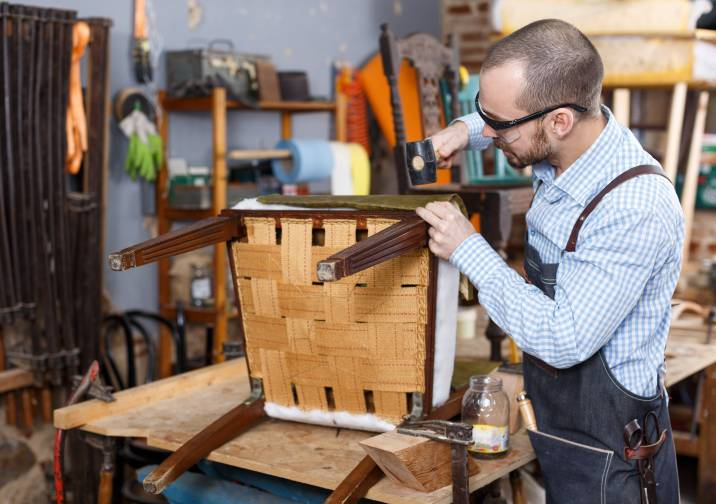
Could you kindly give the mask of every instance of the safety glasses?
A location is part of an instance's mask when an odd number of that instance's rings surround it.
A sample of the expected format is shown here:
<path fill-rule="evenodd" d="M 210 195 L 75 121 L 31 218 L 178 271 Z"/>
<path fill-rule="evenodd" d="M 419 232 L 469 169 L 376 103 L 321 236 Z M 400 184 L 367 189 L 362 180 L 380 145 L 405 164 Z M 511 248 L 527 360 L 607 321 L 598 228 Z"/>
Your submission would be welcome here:
<path fill-rule="evenodd" d="M 582 113 L 586 112 L 588 109 L 578 105 L 569 103 L 553 106 L 517 119 L 506 121 L 499 121 L 488 116 L 481 107 L 479 100 L 479 90 L 475 99 L 475 106 L 478 113 L 485 123 L 498 133 L 499 136 L 509 143 L 519 138 L 519 133 L 509 134 L 503 131 L 520 125 L 539 118 L 551 112 L 560 108 L 571 108 L 576 111 Z"/>

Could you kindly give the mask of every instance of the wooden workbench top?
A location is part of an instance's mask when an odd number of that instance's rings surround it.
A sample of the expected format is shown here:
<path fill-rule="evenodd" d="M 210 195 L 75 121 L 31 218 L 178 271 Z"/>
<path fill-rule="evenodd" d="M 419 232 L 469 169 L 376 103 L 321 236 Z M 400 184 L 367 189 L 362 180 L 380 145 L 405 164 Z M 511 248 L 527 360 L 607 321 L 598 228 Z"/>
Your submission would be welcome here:
<path fill-rule="evenodd" d="M 150 446 L 174 451 L 204 427 L 248 397 L 249 387 L 244 359 L 237 359 L 117 393 L 115 403 L 106 404 L 95 400 L 55 411 L 55 425 L 64 428 L 78 427 L 101 435 L 145 438 Z M 358 443 L 374 433 L 316 426 L 305 424 L 269 419 L 208 455 L 210 460 L 329 489 L 334 489 L 365 454 Z M 667 385 L 671 385 L 716 362 L 716 343 L 704 344 L 705 328 L 689 324 L 685 327 L 673 329 L 667 345 Z M 492 461 L 479 461 L 480 472 L 470 478 L 470 490 L 480 488 L 533 460 L 534 456 L 527 435 L 522 431 L 511 438 L 511 453 L 505 458 Z M 396 484 L 385 478 L 369 491 L 367 497 L 378 501 L 402 503 L 446 503 L 451 501 L 451 490 L 448 486 L 431 493 L 421 493 Z M 489 345 L 480 332 L 475 340 L 458 341 L 458 354 L 462 356 L 483 352 Z"/>
<path fill-rule="evenodd" d="M 172 383 L 175 377 L 114 394 L 118 401 L 106 405 L 94 400 L 55 411 L 55 425 L 65 427 L 80 426 L 84 430 L 103 435 L 146 438 L 147 445 L 174 451 L 204 427 L 248 397 L 249 389 L 245 363 L 238 359 L 185 374 L 180 386 Z M 358 442 L 375 433 L 325 427 L 268 419 L 210 454 L 209 459 L 218 462 L 329 489 L 335 488 L 365 454 Z M 534 459 L 529 440 L 523 431 L 511 438 L 511 451 L 505 458 L 491 461 L 479 461 L 480 472 L 470 478 L 470 490 L 484 486 Z M 384 478 L 367 493 L 368 498 L 384 502 L 407 503 L 449 503 L 452 498 L 451 487 L 447 486 L 431 493 L 422 493 L 396 484 Z M 91 420 L 82 425 L 84 415 Z M 137 396 L 145 398 L 138 401 Z"/>

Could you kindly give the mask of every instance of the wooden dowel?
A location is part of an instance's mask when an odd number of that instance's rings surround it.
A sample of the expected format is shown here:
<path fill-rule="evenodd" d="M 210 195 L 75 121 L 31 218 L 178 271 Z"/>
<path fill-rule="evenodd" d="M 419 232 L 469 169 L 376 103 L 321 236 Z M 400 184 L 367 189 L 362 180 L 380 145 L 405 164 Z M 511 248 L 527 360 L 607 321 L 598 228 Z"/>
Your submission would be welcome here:
<path fill-rule="evenodd" d="M 251 160 L 274 159 L 290 159 L 292 155 L 291 151 L 286 149 L 269 149 L 267 150 L 233 150 L 228 153 L 228 158 L 234 160 Z"/>
<path fill-rule="evenodd" d="M 665 153 L 663 163 L 663 167 L 668 177 L 674 182 L 676 177 L 681 135 L 683 126 L 685 111 L 687 91 L 687 85 L 684 81 L 674 85 L 672 93 L 672 97 L 669 121 L 667 128 L 667 136 Z"/>
<path fill-rule="evenodd" d="M 40 401 L 43 420 L 46 423 L 52 423 L 52 395 L 50 390 L 48 387 L 44 387 L 39 389 L 40 397 Z"/>
<path fill-rule="evenodd" d="M 28 434 L 32 431 L 33 425 L 33 419 L 34 415 L 32 402 L 30 394 L 30 388 L 26 387 L 20 391 L 23 422 L 23 426 Z"/>
<path fill-rule="evenodd" d="M 9 392 L 4 395 L 5 400 L 6 422 L 8 425 L 15 426 L 17 425 L 17 400 L 16 396 L 14 392 Z"/>
<path fill-rule="evenodd" d="M 688 261 L 693 222 L 699 170 L 701 155 L 709 97 L 709 91 L 699 91 L 697 111 L 694 122 L 692 136 L 681 198 L 681 202 L 684 216 L 685 233 L 682 260 L 684 264 Z"/>

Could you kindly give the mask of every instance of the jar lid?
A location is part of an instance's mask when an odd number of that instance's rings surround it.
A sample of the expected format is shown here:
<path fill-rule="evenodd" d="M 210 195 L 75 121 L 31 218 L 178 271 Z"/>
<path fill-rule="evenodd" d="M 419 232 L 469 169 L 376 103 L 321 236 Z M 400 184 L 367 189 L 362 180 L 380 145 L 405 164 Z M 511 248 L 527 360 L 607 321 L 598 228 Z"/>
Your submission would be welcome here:
<path fill-rule="evenodd" d="M 498 391 L 502 389 L 502 382 L 501 378 L 491 375 L 475 375 L 470 377 L 470 388 L 475 389 L 479 391 L 487 391 L 491 392 Z"/>

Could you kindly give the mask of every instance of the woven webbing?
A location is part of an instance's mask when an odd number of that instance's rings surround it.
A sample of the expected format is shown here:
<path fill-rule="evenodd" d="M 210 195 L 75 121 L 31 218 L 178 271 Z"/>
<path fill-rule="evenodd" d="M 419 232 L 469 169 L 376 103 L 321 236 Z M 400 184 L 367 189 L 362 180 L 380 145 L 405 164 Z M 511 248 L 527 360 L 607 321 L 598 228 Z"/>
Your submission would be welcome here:
<path fill-rule="evenodd" d="M 315 230 L 311 219 L 283 218 L 278 231 L 274 219 L 246 218 L 247 242 L 233 242 L 232 248 L 246 343 L 246 353 L 252 377 L 263 379 L 267 401 L 305 409 L 340 410 L 356 413 L 372 412 L 392 422 L 398 422 L 408 411 L 408 393 L 425 391 L 425 344 L 428 316 L 427 302 L 429 258 L 427 248 L 405 255 L 336 282 L 323 284 L 316 279 L 316 263 L 356 242 L 356 221 L 338 218 L 323 220 L 323 229 Z M 395 220 L 367 219 L 368 236 L 393 224 Z"/>

